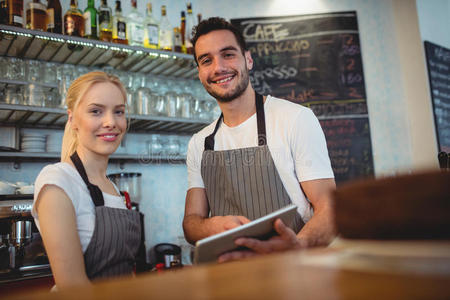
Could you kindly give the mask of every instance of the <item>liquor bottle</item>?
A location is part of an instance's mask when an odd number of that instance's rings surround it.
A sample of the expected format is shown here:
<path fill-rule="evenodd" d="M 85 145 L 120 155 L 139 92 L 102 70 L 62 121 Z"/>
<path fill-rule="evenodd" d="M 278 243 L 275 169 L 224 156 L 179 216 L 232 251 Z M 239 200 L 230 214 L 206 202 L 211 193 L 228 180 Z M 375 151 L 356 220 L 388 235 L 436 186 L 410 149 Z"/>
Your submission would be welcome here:
<path fill-rule="evenodd" d="M 182 52 L 185 53 L 186 53 L 185 40 L 186 21 L 185 11 L 181 11 L 181 20 L 180 29 L 182 48 Z"/>
<path fill-rule="evenodd" d="M 182 41 L 180 28 L 176 27 L 173 28 L 174 40 L 174 51 L 177 52 L 182 52 Z"/>
<path fill-rule="evenodd" d="M 85 26 L 85 30 L 84 37 L 91 39 L 98 39 L 97 30 L 97 9 L 96 11 L 94 4 L 95 6 L 94 0 L 88 0 L 88 5 L 83 14 L 84 18 Z"/>
<path fill-rule="evenodd" d="M 59 0 L 50 0 L 48 1 L 47 10 L 47 16 L 46 20 L 47 32 L 59 33 L 60 35 L 62 32 L 62 10 L 61 5 Z"/>
<path fill-rule="evenodd" d="M 192 7 L 191 3 L 187 3 L 187 16 L 186 21 L 185 40 L 185 45 L 187 53 L 192 54 L 193 52 L 193 48 L 191 40 L 192 40 L 192 30 L 195 25 L 195 22 L 194 17 L 192 13 Z"/>
<path fill-rule="evenodd" d="M 202 18 L 202 14 L 200 13 L 198 13 L 197 16 L 197 24 L 199 24 L 201 22 Z"/>
<path fill-rule="evenodd" d="M 144 34 L 144 19 L 141 13 L 137 9 L 137 4 L 136 0 L 131 0 L 131 5 L 132 5 L 130 14 L 128 15 L 127 30 L 127 34 L 130 45 L 139 46 L 143 46 Z"/>
<path fill-rule="evenodd" d="M 8 24 L 8 11 L 7 0 L 0 0 L 0 24 Z"/>
<path fill-rule="evenodd" d="M 112 38 L 112 42 L 117 43 L 124 44 L 128 44 L 128 40 L 126 35 L 127 31 L 126 29 L 127 25 L 125 18 L 122 15 L 121 3 L 120 0 L 116 0 L 115 14 L 113 17 L 113 27 Z"/>
<path fill-rule="evenodd" d="M 161 11 L 162 16 L 161 18 L 159 28 L 159 44 L 158 48 L 163 50 L 172 51 L 173 45 L 173 30 L 171 25 L 166 14 L 166 6 L 162 4 Z"/>
<path fill-rule="evenodd" d="M 8 20 L 8 25 L 16 26 L 19 27 L 23 27 L 24 24 L 23 19 L 23 0 L 7 0 Z"/>
<path fill-rule="evenodd" d="M 152 9 L 152 5 L 151 3 L 147 3 L 147 7 L 146 16 L 144 23 L 144 47 L 155 49 L 159 48 L 158 47 L 158 41 L 159 27 L 158 23 L 154 17 L 153 18 Z"/>
<path fill-rule="evenodd" d="M 71 0 L 69 9 L 64 16 L 64 34 L 67 35 L 76 36 L 80 37 L 84 36 L 84 18 L 82 12 L 78 9 L 77 4 L 77 0 Z"/>
<path fill-rule="evenodd" d="M 33 0 L 32 2 L 28 2 L 26 7 L 26 28 L 29 29 L 45 31 L 46 29 L 46 6 L 43 4 L 38 1 L 40 0 Z"/>
<path fill-rule="evenodd" d="M 98 10 L 99 18 L 99 36 L 100 40 L 108 42 L 112 42 L 112 12 L 111 8 L 107 5 L 107 0 L 102 0 Z"/>

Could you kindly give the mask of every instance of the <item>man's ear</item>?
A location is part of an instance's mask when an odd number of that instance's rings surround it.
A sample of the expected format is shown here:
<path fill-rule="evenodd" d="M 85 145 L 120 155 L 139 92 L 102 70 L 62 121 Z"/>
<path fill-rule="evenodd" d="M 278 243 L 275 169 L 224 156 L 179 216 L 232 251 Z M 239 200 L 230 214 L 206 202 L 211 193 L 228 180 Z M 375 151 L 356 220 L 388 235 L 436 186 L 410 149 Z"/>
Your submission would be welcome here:
<path fill-rule="evenodd" d="M 249 69 L 250 71 L 253 67 L 253 60 L 251 54 L 252 53 L 248 50 L 246 51 L 245 52 L 245 57 L 248 71 Z"/>

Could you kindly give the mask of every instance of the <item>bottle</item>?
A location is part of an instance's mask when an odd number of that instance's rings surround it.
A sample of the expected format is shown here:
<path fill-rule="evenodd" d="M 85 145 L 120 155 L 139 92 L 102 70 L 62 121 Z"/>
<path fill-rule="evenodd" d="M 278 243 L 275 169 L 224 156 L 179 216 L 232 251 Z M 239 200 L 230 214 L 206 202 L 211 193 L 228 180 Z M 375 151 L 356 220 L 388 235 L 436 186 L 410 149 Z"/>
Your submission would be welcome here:
<path fill-rule="evenodd" d="M 45 31 L 46 29 L 46 9 L 45 5 L 39 2 L 39 0 L 33 0 L 32 2 L 28 2 L 27 4 L 26 13 L 26 28 L 29 29 Z"/>
<path fill-rule="evenodd" d="M 85 26 L 85 30 L 84 37 L 91 39 L 98 39 L 97 30 L 97 9 L 96 11 L 94 4 L 95 6 L 94 0 L 88 0 L 88 5 L 83 14 L 84 18 Z"/>
<path fill-rule="evenodd" d="M 177 52 L 182 52 L 182 41 L 180 28 L 176 27 L 173 28 L 174 40 L 174 51 Z"/>
<path fill-rule="evenodd" d="M 99 39 L 103 41 L 110 42 L 112 41 L 112 12 L 111 8 L 107 5 L 107 0 L 101 0 L 101 5 L 100 5 L 98 10 L 99 18 Z"/>
<path fill-rule="evenodd" d="M 198 13 L 197 16 L 197 24 L 199 24 L 201 22 L 202 18 L 202 14 L 200 13 Z"/>
<path fill-rule="evenodd" d="M 46 22 L 47 32 L 59 33 L 60 35 L 62 32 L 62 10 L 61 5 L 59 0 L 50 0 L 48 1 L 47 10 L 47 15 Z"/>
<path fill-rule="evenodd" d="M 23 27 L 24 24 L 23 19 L 23 0 L 6 0 L 7 2 L 8 25 L 10 25 L 19 27 Z"/>
<path fill-rule="evenodd" d="M 181 11 L 181 19 L 180 32 L 181 36 L 182 52 L 185 53 L 186 53 L 185 40 L 186 21 L 185 11 Z"/>
<path fill-rule="evenodd" d="M 161 11 L 162 16 L 161 18 L 159 28 L 159 44 L 158 48 L 163 50 L 172 51 L 173 45 L 173 35 L 172 30 L 173 30 L 166 14 L 166 6 L 162 4 Z"/>
<path fill-rule="evenodd" d="M 0 0 L 0 24 L 8 24 L 8 5 L 7 0 Z"/>
<path fill-rule="evenodd" d="M 192 54 L 193 52 L 193 48 L 191 40 L 192 40 L 192 30 L 195 25 L 195 22 L 194 17 L 192 13 L 192 7 L 191 3 L 187 3 L 187 16 L 186 21 L 185 40 L 186 53 Z"/>
<path fill-rule="evenodd" d="M 147 3 L 147 7 L 146 16 L 144 23 L 144 47 L 148 48 L 157 49 L 158 47 L 158 41 L 159 27 L 158 22 L 154 18 L 152 12 L 152 5 L 151 3 Z"/>
<path fill-rule="evenodd" d="M 77 0 L 71 0 L 69 9 L 64 16 L 64 34 L 67 35 L 76 36 L 80 37 L 84 36 L 84 18 L 81 11 L 78 9 L 77 4 Z"/>
<path fill-rule="evenodd" d="M 128 44 L 127 34 L 126 36 L 127 30 L 126 31 L 127 24 L 125 19 L 122 15 L 121 3 L 120 0 L 116 0 L 115 14 L 113 17 L 113 25 L 112 38 L 112 42 L 117 43 L 124 44 Z"/>
<path fill-rule="evenodd" d="M 131 0 L 131 11 L 128 17 L 127 28 L 128 31 L 127 34 L 130 45 L 139 46 L 143 46 L 144 34 L 144 19 L 141 13 L 137 9 L 137 5 L 136 0 Z"/>

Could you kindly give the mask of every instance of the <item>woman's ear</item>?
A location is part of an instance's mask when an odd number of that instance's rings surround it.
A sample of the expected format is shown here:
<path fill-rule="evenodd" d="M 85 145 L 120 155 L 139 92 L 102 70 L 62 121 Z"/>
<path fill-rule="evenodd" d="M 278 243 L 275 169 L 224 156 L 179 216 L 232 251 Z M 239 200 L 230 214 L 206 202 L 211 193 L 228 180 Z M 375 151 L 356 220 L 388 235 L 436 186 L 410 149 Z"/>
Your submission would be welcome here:
<path fill-rule="evenodd" d="M 78 129 L 75 126 L 75 125 L 73 121 L 73 114 L 71 110 L 67 110 L 68 116 L 68 122 L 69 122 L 72 129 L 74 130 Z"/>

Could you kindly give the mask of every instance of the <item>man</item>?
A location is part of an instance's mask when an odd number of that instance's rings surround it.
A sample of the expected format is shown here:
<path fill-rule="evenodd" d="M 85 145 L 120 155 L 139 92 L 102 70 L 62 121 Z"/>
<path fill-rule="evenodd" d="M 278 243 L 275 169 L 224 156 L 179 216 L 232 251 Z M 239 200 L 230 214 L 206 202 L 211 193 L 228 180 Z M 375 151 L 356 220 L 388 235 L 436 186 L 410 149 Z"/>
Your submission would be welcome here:
<path fill-rule="evenodd" d="M 298 205 L 298 213 L 293 226 L 289 229 L 279 218 L 273 226 L 279 235 L 265 241 L 242 237 L 234 242 L 238 245 L 246 247 L 250 250 L 226 253 L 219 258 L 219 262 L 278 251 L 328 245 L 334 236 L 330 193 L 335 187 L 334 177 L 328 155 L 324 134 L 317 119 L 310 109 L 284 100 L 256 94 L 249 81 L 249 71 L 253 66 L 252 57 L 239 30 L 222 18 L 211 18 L 200 23 L 196 28 L 196 33 L 193 39 L 194 55 L 198 68 L 200 80 L 208 93 L 218 101 L 222 114 L 220 118 L 193 136 L 189 144 L 187 159 L 188 175 L 188 187 L 183 225 L 186 239 L 193 244 L 200 239 L 239 226 L 292 203 Z"/>

